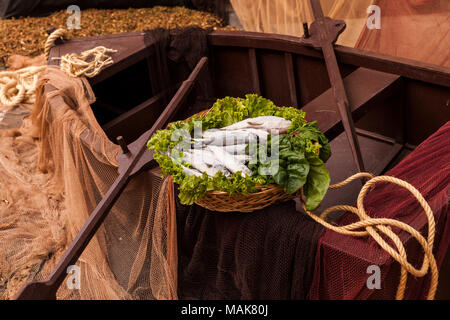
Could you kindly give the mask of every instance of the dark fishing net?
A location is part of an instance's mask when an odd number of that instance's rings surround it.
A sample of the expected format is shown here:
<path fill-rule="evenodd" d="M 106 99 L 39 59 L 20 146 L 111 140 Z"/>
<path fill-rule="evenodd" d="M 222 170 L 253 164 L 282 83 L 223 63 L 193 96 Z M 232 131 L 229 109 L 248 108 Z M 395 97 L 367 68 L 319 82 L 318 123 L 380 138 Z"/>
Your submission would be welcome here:
<path fill-rule="evenodd" d="M 178 246 L 179 256 L 179 286 L 180 298 L 187 299 L 305 299 L 311 283 L 314 267 L 314 260 L 318 237 L 323 233 L 323 227 L 304 215 L 296 211 L 294 200 L 249 213 L 221 213 L 210 211 L 196 205 L 184 206 L 177 201 Z"/>

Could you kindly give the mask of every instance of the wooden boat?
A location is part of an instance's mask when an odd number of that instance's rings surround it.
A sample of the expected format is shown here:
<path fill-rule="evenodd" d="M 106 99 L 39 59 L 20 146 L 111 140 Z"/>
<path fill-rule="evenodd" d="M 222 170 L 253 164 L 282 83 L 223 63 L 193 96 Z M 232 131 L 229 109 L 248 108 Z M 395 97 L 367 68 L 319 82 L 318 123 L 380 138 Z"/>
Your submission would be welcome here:
<path fill-rule="evenodd" d="M 396 164 L 450 119 L 450 69 L 347 47 L 335 46 L 335 54 L 346 91 L 357 136 L 366 170 L 379 175 Z M 248 32 L 214 31 L 207 35 L 208 56 L 206 55 L 211 88 L 202 102 L 205 107 L 217 99 L 226 96 L 242 96 L 248 93 L 257 93 L 274 101 L 276 105 L 297 106 L 304 110 L 309 121 L 317 120 L 320 128 L 331 141 L 333 155 L 327 164 L 333 181 L 339 181 L 357 171 L 351 150 L 344 132 L 344 127 L 337 109 L 324 55 L 310 44 L 296 37 Z M 206 65 L 206 59 L 202 60 L 192 72 L 185 62 L 171 62 L 164 66 L 159 65 L 156 48 L 158 43 L 145 40 L 145 33 L 136 33 L 70 40 L 53 48 L 51 58 L 71 52 L 78 52 L 100 45 L 118 50 L 113 56 L 115 63 L 90 80 L 98 100 L 93 108 L 99 122 L 110 139 L 114 140 L 119 136 L 124 137 L 120 141 L 125 154 L 131 151 L 134 159 L 139 156 L 139 163 L 151 163 L 151 152 L 138 153 L 136 147 L 149 139 L 146 133 L 157 120 L 166 123 L 172 115 L 168 112 L 180 107 L 177 118 L 186 118 L 187 105 L 196 99 L 195 93 L 190 91 Z M 339 203 L 352 203 L 361 187 L 355 184 L 345 195 L 339 194 Z M 104 202 L 87 223 L 99 224 L 103 219 L 94 215 L 109 209 L 115 203 L 113 199 Z M 85 247 L 75 244 L 69 250 L 66 262 L 75 261 Z M 94 224 L 82 238 L 84 243 L 89 241 L 96 229 Z M 128 165 L 133 161 L 121 158 L 121 167 Z M 450 257 L 447 253 L 447 266 L 442 269 L 449 271 Z M 130 177 L 139 170 L 126 171 Z M 323 206 L 328 206 L 330 202 L 324 201 Z M 448 293 L 449 287 L 440 291 Z M 171 102 L 166 109 L 167 103 L 173 96 Z M 125 141 L 133 143 L 126 145 Z"/>
<path fill-rule="evenodd" d="M 335 51 L 349 100 L 356 129 L 363 152 L 366 170 L 379 175 L 398 161 L 450 119 L 450 70 L 447 68 L 337 45 Z M 242 96 L 248 93 L 257 93 L 274 101 L 276 105 L 297 106 L 306 112 L 307 120 L 317 120 L 320 128 L 332 142 L 333 150 L 344 150 L 330 159 L 329 165 L 336 181 L 354 172 L 354 166 L 334 99 L 322 52 L 302 43 L 297 37 L 247 32 L 214 31 L 207 35 L 209 52 L 209 67 L 212 79 L 213 93 L 208 99 L 210 105 L 218 98 L 226 96 Z M 60 56 L 69 52 L 78 52 L 99 45 L 116 48 L 119 52 L 114 58 L 116 63 L 91 80 L 97 99 L 93 109 L 106 134 L 114 141 L 119 135 L 129 142 L 135 140 L 146 131 L 162 112 L 169 97 L 189 73 L 184 63 L 170 67 L 170 75 L 159 74 L 156 62 L 154 46 L 144 44 L 144 33 L 133 33 L 91 38 L 75 39 L 53 48 L 51 57 Z M 165 87 L 159 87 L 162 78 L 169 79 Z M 354 195 L 349 195 L 349 199 L 354 199 Z"/>

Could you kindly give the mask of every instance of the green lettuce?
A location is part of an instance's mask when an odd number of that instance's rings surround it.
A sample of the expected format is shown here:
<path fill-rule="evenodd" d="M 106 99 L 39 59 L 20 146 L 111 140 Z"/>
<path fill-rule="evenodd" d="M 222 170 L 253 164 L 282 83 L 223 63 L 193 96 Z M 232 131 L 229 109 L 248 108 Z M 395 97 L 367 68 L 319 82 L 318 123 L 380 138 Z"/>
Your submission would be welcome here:
<path fill-rule="evenodd" d="M 227 97 L 217 100 L 208 114 L 204 117 L 194 116 L 188 121 L 177 121 L 170 124 L 167 129 L 157 131 L 151 138 L 147 144 L 148 148 L 155 151 L 154 158 L 160 166 L 163 175 L 172 175 L 175 183 L 179 184 L 179 196 L 181 203 L 189 205 L 202 198 L 209 191 L 214 190 L 223 191 L 231 194 L 241 194 L 245 195 L 259 191 L 258 186 L 275 183 L 282 187 L 289 194 L 296 193 L 303 186 L 307 198 L 306 205 L 308 210 L 313 210 L 320 204 L 328 188 L 330 180 L 329 174 L 324 164 L 332 154 L 328 141 L 324 135 L 318 128 L 316 122 L 306 123 L 304 111 L 291 107 L 277 107 L 272 101 L 255 94 L 251 94 L 241 98 Z M 187 176 L 180 165 L 177 164 L 165 153 L 178 145 L 183 138 L 192 136 L 196 125 L 201 125 L 204 130 L 215 128 L 221 128 L 246 119 L 260 116 L 278 116 L 292 121 L 287 133 L 276 136 L 269 136 L 267 145 L 259 145 L 256 154 L 256 160 L 247 166 L 254 173 L 250 176 L 242 177 L 239 171 L 227 178 L 220 172 L 213 177 L 208 177 L 205 172 L 202 176 Z M 271 154 L 272 144 L 278 144 L 278 154 Z"/>

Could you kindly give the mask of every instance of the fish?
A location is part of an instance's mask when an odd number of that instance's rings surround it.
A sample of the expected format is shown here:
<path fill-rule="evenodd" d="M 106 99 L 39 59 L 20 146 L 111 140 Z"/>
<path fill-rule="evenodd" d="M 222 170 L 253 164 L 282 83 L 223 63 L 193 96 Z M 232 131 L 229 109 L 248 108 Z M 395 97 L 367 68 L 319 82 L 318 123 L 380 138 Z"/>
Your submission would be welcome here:
<path fill-rule="evenodd" d="M 202 176 L 202 173 L 197 170 L 183 166 L 184 165 L 179 165 L 182 167 L 183 171 L 186 175 L 190 176 L 194 175 L 200 177 Z"/>
<path fill-rule="evenodd" d="M 281 117 L 273 116 L 259 116 L 261 117 L 249 118 L 244 120 L 222 128 L 220 129 L 225 130 L 240 130 L 249 128 L 260 129 L 264 130 L 270 133 L 278 131 L 280 133 L 285 133 L 290 126 L 292 122 L 288 120 Z"/>
<path fill-rule="evenodd" d="M 269 134 L 269 132 L 265 130 L 252 128 L 247 128 L 242 130 L 245 131 L 250 132 L 254 134 L 258 137 L 259 143 L 265 143 L 267 142 L 267 138 Z"/>
<path fill-rule="evenodd" d="M 203 149 L 200 150 L 196 149 L 193 149 L 183 152 L 183 158 L 182 156 L 183 161 L 187 162 L 194 168 L 201 172 L 206 172 L 208 176 L 214 177 L 218 172 L 222 172 L 227 178 L 231 175 L 227 168 L 219 161 L 211 151 Z"/>
<path fill-rule="evenodd" d="M 162 153 L 168 155 L 171 160 L 182 167 L 184 173 L 189 176 L 195 175 L 196 176 L 202 176 L 202 173 L 199 171 L 192 168 L 189 168 L 181 164 L 179 157 L 178 159 L 177 159 L 173 157 L 171 152 L 164 152 Z"/>
<path fill-rule="evenodd" d="M 233 155 L 241 155 L 246 154 L 247 144 L 237 144 L 233 145 L 225 146 L 223 147 L 225 151 Z"/>
<path fill-rule="evenodd" d="M 247 155 L 231 155 L 238 163 L 242 163 L 243 164 L 247 162 L 251 159 L 251 157 Z"/>
<path fill-rule="evenodd" d="M 207 130 L 202 133 L 203 139 L 203 143 L 206 145 L 220 146 L 224 146 L 242 144 L 247 144 L 253 142 L 251 141 L 257 142 L 257 138 L 258 136 L 254 133 L 249 131 L 243 130 Z"/>
<path fill-rule="evenodd" d="M 235 157 L 227 152 L 223 148 L 216 146 L 210 145 L 206 147 L 208 148 L 207 149 L 214 153 L 214 154 L 219 161 L 230 171 L 234 173 L 236 173 L 240 171 L 242 176 L 245 177 L 245 175 L 251 176 L 252 172 L 251 170 L 242 163 L 238 161 Z"/>

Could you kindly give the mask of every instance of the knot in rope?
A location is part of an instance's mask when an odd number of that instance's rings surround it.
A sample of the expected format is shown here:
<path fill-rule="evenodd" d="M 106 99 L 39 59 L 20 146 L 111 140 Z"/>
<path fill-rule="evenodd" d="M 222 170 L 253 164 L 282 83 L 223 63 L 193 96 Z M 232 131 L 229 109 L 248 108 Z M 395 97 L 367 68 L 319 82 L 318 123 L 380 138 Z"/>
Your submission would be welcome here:
<path fill-rule="evenodd" d="M 118 50 L 110 49 L 100 46 L 98 47 L 83 52 L 79 55 L 74 53 L 64 55 L 60 58 L 53 58 L 61 60 L 60 66 L 61 70 L 70 76 L 75 77 L 85 76 L 88 77 L 93 77 L 99 74 L 102 69 L 107 66 L 114 63 L 113 59 L 106 53 L 114 53 Z"/>

